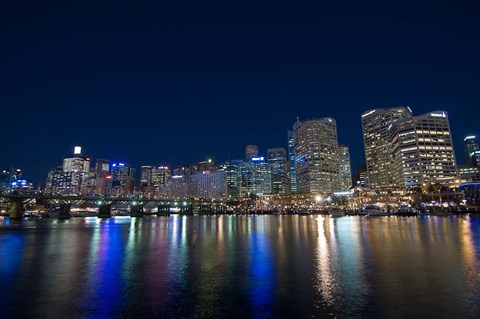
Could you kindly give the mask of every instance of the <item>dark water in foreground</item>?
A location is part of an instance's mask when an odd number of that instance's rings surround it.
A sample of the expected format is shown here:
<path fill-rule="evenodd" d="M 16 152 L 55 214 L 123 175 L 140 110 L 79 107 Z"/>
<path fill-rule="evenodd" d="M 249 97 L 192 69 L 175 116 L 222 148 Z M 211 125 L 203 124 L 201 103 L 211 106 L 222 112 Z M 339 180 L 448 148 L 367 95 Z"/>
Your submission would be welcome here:
<path fill-rule="evenodd" d="M 161 217 L 96 219 L 42 220 L 16 222 L 0 218 L 0 317 L 71 318 L 151 317 L 162 318 L 301 318 L 324 317 L 456 317 L 480 317 L 480 216 L 446 217 L 352 217 L 334 218 L 319 216 L 173 216 Z"/>

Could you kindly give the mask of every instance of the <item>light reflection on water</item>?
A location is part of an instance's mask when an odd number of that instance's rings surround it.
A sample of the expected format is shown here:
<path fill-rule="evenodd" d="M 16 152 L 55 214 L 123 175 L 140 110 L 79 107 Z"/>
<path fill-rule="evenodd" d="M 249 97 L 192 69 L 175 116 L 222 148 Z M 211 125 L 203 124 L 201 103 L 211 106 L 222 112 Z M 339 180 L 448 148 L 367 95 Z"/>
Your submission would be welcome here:
<path fill-rule="evenodd" d="M 18 222 L 0 219 L 0 312 L 3 317 L 74 317 L 84 318 L 143 317 L 180 318 L 300 318 L 325 317 L 480 317 L 480 216 L 444 217 L 386 217 L 372 218 L 354 217 L 332 218 L 325 216 L 200 216 L 190 217 L 174 215 L 170 217 L 149 217 L 141 218 L 119 217 L 109 219 L 33 220 Z"/>

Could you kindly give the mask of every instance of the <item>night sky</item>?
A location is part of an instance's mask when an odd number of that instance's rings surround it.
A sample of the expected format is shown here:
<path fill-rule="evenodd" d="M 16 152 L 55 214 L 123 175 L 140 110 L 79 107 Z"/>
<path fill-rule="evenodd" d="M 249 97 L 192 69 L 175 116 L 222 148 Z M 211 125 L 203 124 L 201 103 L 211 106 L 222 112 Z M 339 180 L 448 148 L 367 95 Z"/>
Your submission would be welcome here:
<path fill-rule="evenodd" d="M 263 155 L 268 147 L 287 147 L 287 133 L 298 115 L 301 119 L 331 116 L 337 120 L 339 141 L 351 148 L 353 174 L 364 161 L 360 114 L 370 108 L 409 105 L 416 116 L 433 110 L 446 110 L 449 114 L 459 164 L 464 162 L 463 137 L 480 132 L 480 4 L 477 0 L 441 2 L 435 1 L 392 2 L 334 1 L 330 5 L 321 0 L 314 4 L 298 1 L 102 1 L 64 1 L 34 1 L 30 2 L 11 1 L 0 8 L 0 103 L 2 107 L 0 167 L 23 167 L 26 176 L 44 185 L 48 169 L 61 164 L 63 158 L 72 153 L 74 144 L 83 146 L 84 153 L 93 157 L 129 162 L 137 167 L 148 164 L 180 165 L 212 157 L 216 162 L 243 157 L 245 144 L 258 144 Z"/>

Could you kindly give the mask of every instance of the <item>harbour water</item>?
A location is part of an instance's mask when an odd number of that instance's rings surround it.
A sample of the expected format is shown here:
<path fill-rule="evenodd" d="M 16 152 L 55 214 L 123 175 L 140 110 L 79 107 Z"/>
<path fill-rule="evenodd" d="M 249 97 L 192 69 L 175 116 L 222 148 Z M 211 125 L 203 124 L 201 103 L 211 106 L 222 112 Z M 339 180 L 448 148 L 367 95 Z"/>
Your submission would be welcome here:
<path fill-rule="evenodd" d="M 87 218 L 26 220 L 15 222 L 6 218 L 0 219 L 0 313 L 2 318 L 274 318 L 374 317 L 425 318 L 480 317 L 480 216 L 473 215 L 438 217 L 369 217 L 355 216 L 336 218 L 324 216 L 185 216 L 173 215 L 169 217 L 147 217 L 141 218 L 119 217 L 109 219 Z"/>

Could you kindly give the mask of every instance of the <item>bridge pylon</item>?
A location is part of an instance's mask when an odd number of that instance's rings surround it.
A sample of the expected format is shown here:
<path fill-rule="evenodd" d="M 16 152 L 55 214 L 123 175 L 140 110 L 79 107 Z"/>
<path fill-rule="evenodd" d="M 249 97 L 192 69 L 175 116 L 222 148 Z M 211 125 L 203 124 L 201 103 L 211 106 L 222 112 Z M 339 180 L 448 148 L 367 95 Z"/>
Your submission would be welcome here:
<path fill-rule="evenodd" d="M 99 205 L 99 209 L 97 217 L 100 218 L 110 218 L 111 216 L 111 204 L 103 203 Z"/>
<path fill-rule="evenodd" d="M 71 218 L 70 211 L 72 204 L 70 203 L 61 203 L 60 206 L 59 219 L 67 219 Z"/>
<path fill-rule="evenodd" d="M 25 208 L 23 202 L 21 198 L 12 198 L 14 199 L 10 199 L 9 204 L 8 202 L 7 210 L 9 214 L 9 218 L 13 220 L 21 220 L 24 216 L 25 212 Z"/>
<path fill-rule="evenodd" d="M 133 217 L 143 217 L 144 215 L 144 205 L 142 204 L 132 204 L 131 207 L 130 216 Z"/>

